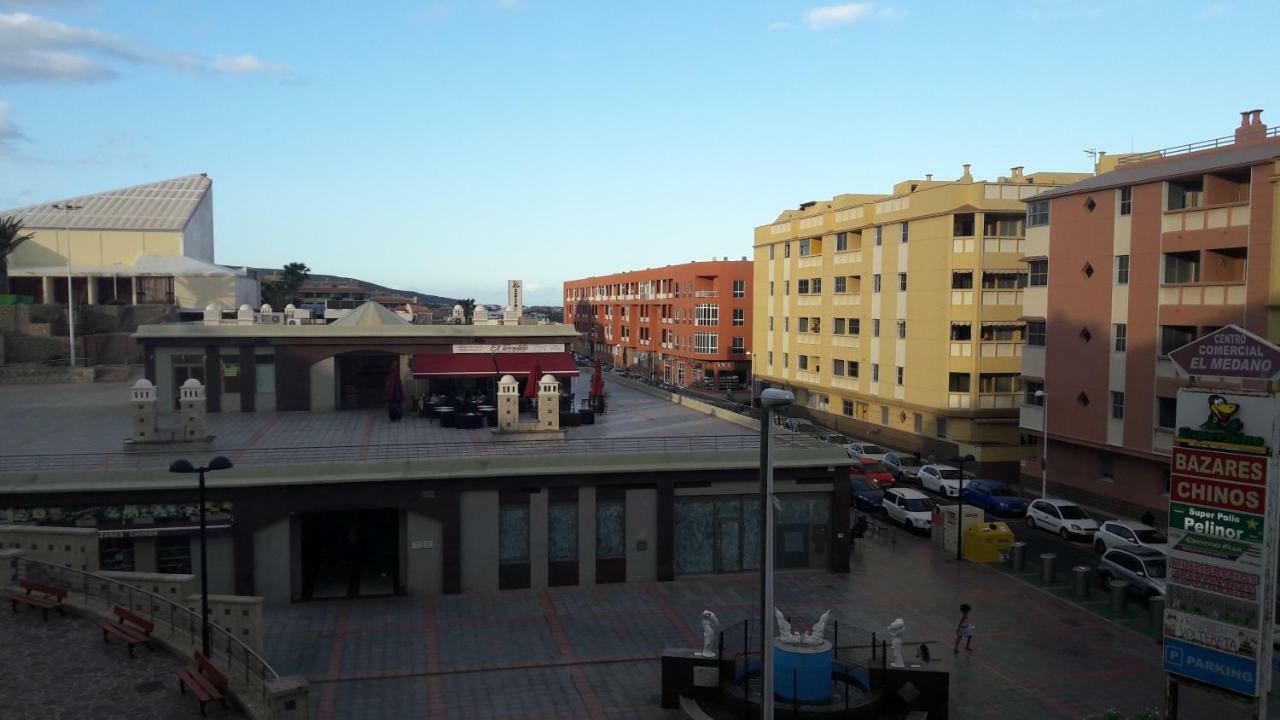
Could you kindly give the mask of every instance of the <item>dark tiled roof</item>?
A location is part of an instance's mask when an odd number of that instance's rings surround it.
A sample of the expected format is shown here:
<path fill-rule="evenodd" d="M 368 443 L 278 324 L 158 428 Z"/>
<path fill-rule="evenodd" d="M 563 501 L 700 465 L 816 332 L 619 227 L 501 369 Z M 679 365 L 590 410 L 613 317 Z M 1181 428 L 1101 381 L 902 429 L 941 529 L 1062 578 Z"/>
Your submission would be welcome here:
<path fill-rule="evenodd" d="M 1137 164 L 1131 167 L 1120 166 L 1116 169 L 1073 184 L 1049 190 L 1026 199 L 1027 202 L 1036 201 L 1100 190 L 1145 183 L 1162 179 L 1229 168 L 1261 164 L 1280 156 L 1280 138 L 1261 142 L 1229 147 L 1223 150 L 1214 150 Z"/>

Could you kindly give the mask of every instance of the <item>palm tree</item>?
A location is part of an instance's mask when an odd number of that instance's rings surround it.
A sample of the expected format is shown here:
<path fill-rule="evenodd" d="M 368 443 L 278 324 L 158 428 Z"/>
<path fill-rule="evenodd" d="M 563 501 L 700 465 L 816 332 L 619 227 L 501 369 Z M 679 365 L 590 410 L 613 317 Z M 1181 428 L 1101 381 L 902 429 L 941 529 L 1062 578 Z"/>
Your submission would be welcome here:
<path fill-rule="evenodd" d="M 476 303 L 473 298 L 459 300 L 458 303 L 463 309 L 464 323 L 468 325 L 473 324 L 474 314 Z"/>
<path fill-rule="evenodd" d="M 285 305 L 296 301 L 296 294 L 304 282 L 309 278 L 310 270 L 304 262 L 293 262 L 285 265 L 280 273 L 271 281 L 262 281 L 261 286 L 261 294 L 264 302 L 271 304 L 276 311 L 282 311 Z"/>
<path fill-rule="evenodd" d="M 7 295 L 10 291 L 8 272 L 8 256 L 26 241 L 32 238 L 33 234 L 22 234 L 23 224 L 22 220 L 16 217 L 11 216 L 0 219 L 0 295 Z"/>

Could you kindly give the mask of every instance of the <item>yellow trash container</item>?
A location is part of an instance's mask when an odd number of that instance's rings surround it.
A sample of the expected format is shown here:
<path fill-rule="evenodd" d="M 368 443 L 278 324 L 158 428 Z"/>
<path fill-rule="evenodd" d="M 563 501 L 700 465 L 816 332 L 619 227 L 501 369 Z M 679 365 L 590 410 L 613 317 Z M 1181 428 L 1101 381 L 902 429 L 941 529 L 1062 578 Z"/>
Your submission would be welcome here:
<path fill-rule="evenodd" d="M 984 522 L 969 528 L 964 537 L 963 556 L 965 560 L 980 563 L 993 563 L 1000 562 L 1004 553 L 1009 552 L 1015 539 L 1014 535 L 1005 522 Z"/>

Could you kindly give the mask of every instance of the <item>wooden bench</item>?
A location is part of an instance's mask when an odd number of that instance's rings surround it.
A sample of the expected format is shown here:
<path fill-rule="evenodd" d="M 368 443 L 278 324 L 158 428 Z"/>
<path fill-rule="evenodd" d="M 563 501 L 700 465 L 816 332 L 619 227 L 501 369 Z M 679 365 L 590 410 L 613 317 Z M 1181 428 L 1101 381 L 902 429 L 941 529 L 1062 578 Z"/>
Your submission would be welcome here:
<path fill-rule="evenodd" d="M 221 702 L 224 707 L 231 710 L 224 694 L 228 687 L 228 679 L 198 650 L 192 653 L 196 664 L 194 668 L 185 666 L 177 670 L 180 692 L 184 695 L 189 689 L 199 702 L 202 717 L 206 715 L 206 702 Z"/>
<path fill-rule="evenodd" d="M 66 598 L 68 593 L 66 589 L 36 581 L 28 580 L 21 580 L 18 584 L 26 593 L 7 591 L 6 598 L 12 602 L 13 612 L 17 612 L 19 602 L 42 611 L 44 620 L 48 620 L 48 610 L 57 609 L 59 613 L 65 615 L 61 600 Z"/>
<path fill-rule="evenodd" d="M 133 657 L 133 647 L 139 644 L 144 644 L 149 650 L 154 651 L 150 643 L 150 635 L 154 628 L 154 623 L 120 606 L 115 606 L 113 611 L 119 622 L 112 622 L 108 620 L 98 620 L 97 625 L 103 632 L 104 643 L 108 642 L 110 636 L 114 636 L 125 643 L 130 657 Z"/>

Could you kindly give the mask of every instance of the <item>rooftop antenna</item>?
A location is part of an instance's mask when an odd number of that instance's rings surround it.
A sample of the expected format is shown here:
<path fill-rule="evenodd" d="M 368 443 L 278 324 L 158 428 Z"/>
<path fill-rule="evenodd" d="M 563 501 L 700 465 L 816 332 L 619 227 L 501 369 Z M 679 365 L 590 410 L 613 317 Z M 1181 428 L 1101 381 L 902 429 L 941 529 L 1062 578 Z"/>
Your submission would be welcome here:
<path fill-rule="evenodd" d="M 1096 168 L 1100 152 L 1095 146 L 1084 150 L 1083 151 L 1085 154 L 1090 156 L 1092 161 L 1092 165 Z"/>

